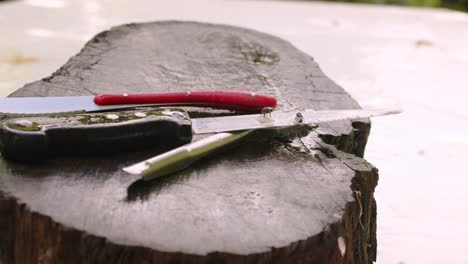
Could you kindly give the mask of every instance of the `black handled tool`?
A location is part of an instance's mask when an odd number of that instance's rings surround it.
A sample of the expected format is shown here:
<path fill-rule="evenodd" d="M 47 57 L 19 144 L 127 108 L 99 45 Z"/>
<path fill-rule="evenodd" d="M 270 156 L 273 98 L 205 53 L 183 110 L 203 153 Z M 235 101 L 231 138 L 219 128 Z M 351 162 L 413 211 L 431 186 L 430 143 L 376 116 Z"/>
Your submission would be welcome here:
<path fill-rule="evenodd" d="M 190 142 L 192 138 L 191 120 L 185 110 L 175 109 L 151 109 L 115 112 L 107 112 L 87 114 L 67 114 L 16 118 L 8 119 L 0 123 L 0 150 L 4 157 L 14 160 L 24 162 L 39 161 L 58 154 L 85 154 L 108 153 L 148 148 L 161 144 L 168 144 L 172 146 L 178 146 Z"/>

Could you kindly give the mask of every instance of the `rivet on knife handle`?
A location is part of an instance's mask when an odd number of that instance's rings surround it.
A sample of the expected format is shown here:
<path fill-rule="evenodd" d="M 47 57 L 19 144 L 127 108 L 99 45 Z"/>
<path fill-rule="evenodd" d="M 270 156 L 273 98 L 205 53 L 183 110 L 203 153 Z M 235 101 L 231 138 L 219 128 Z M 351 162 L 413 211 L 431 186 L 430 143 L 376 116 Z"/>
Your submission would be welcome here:
<path fill-rule="evenodd" d="M 125 93 L 121 94 L 104 94 L 96 95 L 94 99 L 95 104 L 102 106 L 109 105 L 138 104 L 153 104 L 155 103 L 163 105 L 178 105 L 204 107 L 246 112 L 259 112 L 265 107 L 274 108 L 278 104 L 275 98 L 250 92 L 234 91 L 188 91 L 186 92 L 149 93 L 135 94 L 129 94 Z"/>

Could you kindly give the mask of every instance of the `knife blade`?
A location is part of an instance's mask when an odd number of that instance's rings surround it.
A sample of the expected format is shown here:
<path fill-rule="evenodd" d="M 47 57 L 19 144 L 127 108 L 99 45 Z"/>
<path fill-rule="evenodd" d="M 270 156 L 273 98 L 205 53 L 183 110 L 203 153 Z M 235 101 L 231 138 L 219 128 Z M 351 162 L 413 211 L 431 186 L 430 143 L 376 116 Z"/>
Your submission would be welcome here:
<path fill-rule="evenodd" d="M 101 94 L 94 96 L 43 97 L 16 97 L 0 98 L 0 114 L 7 115 L 47 114 L 52 113 L 79 112 L 97 112 L 151 105 L 158 106 L 186 106 L 205 107 L 251 113 L 259 112 L 266 107 L 275 108 L 277 103 L 275 98 L 269 96 L 243 91 L 189 91 L 185 92 L 148 93 L 136 94 Z"/>
<path fill-rule="evenodd" d="M 368 110 L 328 110 L 322 111 L 306 110 L 299 112 L 272 112 L 271 116 L 259 115 L 250 115 L 204 118 L 192 119 L 192 128 L 195 134 L 212 133 L 217 133 L 198 141 L 182 146 L 165 153 L 124 168 L 122 169 L 127 173 L 140 175 L 143 180 L 150 180 L 168 175 L 186 168 L 199 159 L 216 152 L 223 148 L 241 140 L 250 134 L 253 130 L 290 127 L 307 126 L 313 129 L 320 123 L 340 120 L 366 118 L 401 113 L 400 109 L 390 109 Z"/>
<path fill-rule="evenodd" d="M 322 110 L 318 111 L 311 109 L 306 109 L 301 111 L 283 112 L 277 111 L 267 114 L 242 115 L 215 117 L 209 117 L 192 119 L 192 128 L 195 134 L 217 133 L 235 131 L 245 130 L 266 128 L 285 127 L 298 124 L 313 124 L 340 120 L 366 118 L 401 113 L 400 109 L 367 109 L 345 110 Z M 303 118 L 301 122 L 296 118 Z M 299 117 L 297 115 L 300 113 Z"/>

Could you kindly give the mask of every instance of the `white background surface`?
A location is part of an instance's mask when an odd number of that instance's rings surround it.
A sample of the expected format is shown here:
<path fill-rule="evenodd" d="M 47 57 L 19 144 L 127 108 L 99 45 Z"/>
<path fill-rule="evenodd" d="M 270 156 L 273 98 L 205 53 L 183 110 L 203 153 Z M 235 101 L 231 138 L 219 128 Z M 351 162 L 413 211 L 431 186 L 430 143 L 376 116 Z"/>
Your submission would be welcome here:
<path fill-rule="evenodd" d="M 81 49 L 85 42 L 101 31 L 123 23 L 163 20 L 189 20 L 227 24 L 245 27 L 269 33 L 287 40 L 316 59 L 326 74 L 342 86 L 363 106 L 385 107 L 398 106 L 406 111 L 400 115 L 374 119 L 365 158 L 379 168 L 380 178 L 376 193 L 378 205 L 378 263 L 468 263 L 468 244 L 464 239 L 468 234 L 468 193 L 466 165 L 468 161 L 468 112 L 467 108 L 468 88 L 468 15 L 452 11 L 306 2 L 230 1 L 182 1 L 68 0 L 28 0 L 0 3 L 0 96 L 5 96 L 25 84 L 50 75 Z"/>

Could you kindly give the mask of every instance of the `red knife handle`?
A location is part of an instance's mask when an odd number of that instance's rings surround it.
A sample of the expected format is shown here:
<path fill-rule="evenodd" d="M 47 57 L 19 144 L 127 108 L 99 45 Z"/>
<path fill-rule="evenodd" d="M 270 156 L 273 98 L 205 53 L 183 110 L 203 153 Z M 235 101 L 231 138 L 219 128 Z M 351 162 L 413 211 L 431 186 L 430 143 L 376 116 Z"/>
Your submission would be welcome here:
<path fill-rule="evenodd" d="M 231 110 L 245 112 L 260 112 L 263 108 L 268 107 L 275 108 L 277 103 L 275 98 L 250 92 L 232 91 L 195 91 L 193 92 L 178 92 L 156 93 L 132 94 L 104 94 L 96 95 L 94 99 L 95 104 L 103 106 L 104 105 L 140 104 L 159 104 L 164 105 L 187 106 L 207 107 L 211 108 Z"/>

